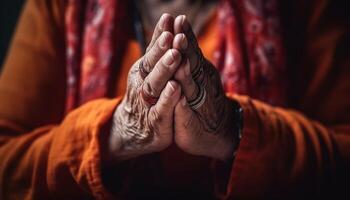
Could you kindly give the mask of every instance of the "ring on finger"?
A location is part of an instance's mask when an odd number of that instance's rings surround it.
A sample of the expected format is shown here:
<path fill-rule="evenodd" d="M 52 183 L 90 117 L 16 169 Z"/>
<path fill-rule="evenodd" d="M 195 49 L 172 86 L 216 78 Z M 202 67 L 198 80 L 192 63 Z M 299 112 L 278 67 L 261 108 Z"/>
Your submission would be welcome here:
<path fill-rule="evenodd" d="M 144 65 L 143 58 L 139 63 L 139 71 L 140 75 L 143 79 L 146 78 L 149 73 L 144 67 Z"/>
<path fill-rule="evenodd" d="M 198 57 L 199 55 L 199 57 L 196 67 L 192 73 L 191 71 L 191 73 L 193 80 L 197 80 L 199 78 L 203 71 L 203 67 L 202 64 L 204 60 L 203 54 L 201 53 L 199 53 Z"/>
<path fill-rule="evenodd" d="M 159 98 L 160 97 L 157 97 L 153 96 L 148 93 L 145 92 L 142 86 L 141 89 L 140 93 L 141 97 L 144 101 L 145 102 L 149 105 L 152 106 L 156 104 Z"/>
<path fill-rule="evenodd" d="M 189 106 L 193 109 L 191 110 L 196 110 L 201 107 L 204 103 L 206 99 L 206 91 L 204 87 L 205 86 L 199 85 L 199 93 L 195 99 L 189 102 Z"/>

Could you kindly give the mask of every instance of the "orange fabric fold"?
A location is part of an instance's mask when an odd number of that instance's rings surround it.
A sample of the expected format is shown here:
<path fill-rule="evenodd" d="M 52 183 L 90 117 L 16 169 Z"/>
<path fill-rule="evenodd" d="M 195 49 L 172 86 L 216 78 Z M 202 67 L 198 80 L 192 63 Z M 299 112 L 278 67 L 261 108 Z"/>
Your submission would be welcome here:
<path fill-rule="evenodd" d="M 101 154 L 105 147 L 101 145 L 101 138 L 106 137 L 103 128 L 111 119 L 116 108 L 121 98 L 112 100 L 103 99 L 90 102 L 84 105 L 68 114 L 62 123 L 58 125 L 51 125 L 38 128 L 30 132 L 23 133 L 19 136 L 10 138 L 1 145 L 0 152 L 0 169 L 1 199 L 41 199 L 60 198 L 64 199 L 70 197 L 77 199 L 89 199 L 93 197 L 97 199 L 108 199 L 112 197 L 110 193 L 106 190 L 102 182 Z M 6 130 L 1 129 L 1 135 L 7 135 Z"/>
<path fill-rule="evenodd" d="M 66 78 L 65 74 L 64 19 L 65 1 L 57 0 L 28 0 L 22 13 L 0 80 L 0 199 L 49 199 L 53 198 L 74 199 L 103 199 L 118 196 L 131 197 L 141 191 L 164 198 L 178 195 L 182 198 L 214 198 L 213 187 L 221 181 L 212 179 L 208 159 L 186 155 L 177 149 L 148 156 L 124 163 L 128 169 L 118 174 L 118 166 L 110 171 L 102 171 L 101 166 L 101 138 L 105 133 L 100 129 L 108 124 L 120 98 L 112 100 L 102 99 L 90 102 L 64 116 Z M 243 198 L 283 198 L 312 197 L 321 192 L 332 197 L 343 194 L 350 195 L 346 191 L 348 185 L 342 182 L 349 181 L 350 153 L 350 91 L 349 30 L 346 17 L 335 8 L 347 6 L 338 5 L 336 1 L 283 1 L 282 5 L 283 21 L 287 49 L 290 86 L 288 93 L 289 106 L 284 108 L 272 106 L 245 96 L 228 95 L 231 99 L 239 102 L 244 110 L 244 125 L 243 136 L 233 166 L 228 166 L 226 190 L 217 197 L 222 199 Z M 122 96 L 125 92 L 127 72 L 141 54 L 135 41 L 129 41 L 128 49 L 124 53 L 123 62 L 116 77 L 115 96 Z M 213 19 L 199 38 L 199 43 L 206 57 L 212 60 L 216 43 L 216 27 Z M 155 173 L 146 170 L 146 162 L 151 162 Z M 153 186 L 149 180 L 158 180 L 160 189 Z M 106 182 L 102 174 L 106 172 L 109 178 Z M 125 182 L 120 176 L 127 177 Z M 185 188 L 178 192 L 176 188 Z M 152 159 L 159 160 L 155 164 Z"/>

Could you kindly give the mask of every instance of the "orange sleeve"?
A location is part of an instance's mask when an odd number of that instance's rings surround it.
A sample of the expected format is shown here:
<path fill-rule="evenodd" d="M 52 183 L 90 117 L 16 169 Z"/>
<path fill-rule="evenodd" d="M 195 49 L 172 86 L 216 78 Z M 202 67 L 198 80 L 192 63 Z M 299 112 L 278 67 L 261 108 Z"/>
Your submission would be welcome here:
<path fill-rule="evenodd" d="M 244 123 L 243 136 L 235 159 L 233 165 L 227 189 L 227 197 L 230 199 L 254 199 L 264 197 L 283 199 L 288 197 L 284 196 L 289 194 L 288 198 L 296 198 L 300 195 L 304 196 L 311 196 L 319 194 L 321 189 L 324 194 L 341 195 L 336 192 L 344 192 L 341 180 L 346 180 L 345 177 L 349 175 L 348 170 L 346 171 L 350 166 L 349 160 L 350 152 L 350 128 L 349 124 L 344 124 L 342 131 L 332 126 L 327 126 L 317 121 L 312 120 L 306 117 L 298 111 L 273 107 L 262 102 L 257 101 L 245 96 L 233 96 L 232 94 L 231 98 L 239 102 L 244 110 Z"/>
<path fill-rule="evenodd" d="M 68 114 L 60 125 L 44 126 L 16 137 L 9 137 L 5 140 L 3 136 L 8 133 L 8 124 L 5 120 L 0 121 L 1 140 L 0 149 L 0 199 L 50 199 L 54 197 L 59 199 L 63 199 L 68 197 L 72 199 L 90 199 L 93 197 L 97 199 L 103 199 L 110 198 L 111 194 L 106 190 L 102 183 L 101 168 L 101 155 L 104 151 L 102 139 L 108 137 L 109 131 L 104 131 L 113 115 L 115 109 L 120 99 L 110 100 L 103 99 L 90 102 Z"/>
<path fill-rule="evenodd" d="M 314 197 L 323 194 L 322 198 L 329 197 L 329 199 L 345 198 L 341 195 L 349 196 L 350 174 L 350 72 L 349 46 L 350 42 L 349 26 L 347 18 L 337 9 L 341 4 L 324 0 L 322 1 L 304 1 L 311 5 L 306 8 L 313 10 L 305 12 L 308 17 L 302 15 L 298 23 L 308 25 L 302 41 L 296 36 L 287 39 L 294 41 L 294 50 L 300 52 L 300 65 L 295 65 L 299 60 L 293 60 L 293 65 L 289 65 L 290 69 L 297 68 L 297 73 L 291 73 L 288 77 L 292 85 L 288 90 L 289 95 L 295 93 L 296 102 L 289 108 L 275 107 L 244 96 L 229 96 L 241 104 L 244 110 L 244 123 L 243 136 L 235 159 L 233 164 L 226 195 L 230 198 L 247 199 L 261 199 L 262 197 L 270 199 L 298 199 L 302 197 Z M 298 6 L 293 16 L 301 15 L 302 6 Z"/>
<path fill-rule="evenodd" d="M 63 115 L 65 99 L 65 57 L 63 27 L 64 23 L 63 19 L 64 8 L 63 1 L 39 0 L 28 0 L 24 6 L 16 31 L 11 43 L 7 57 L 4 64 L 0 79 L 0 119 L 6 119 L 27 129 L 31 129 L 43 125 L 50 123 L 57 123 L 62 119 Z"/>
<path fill-rule="evenodd" d="M 98 100 L 87 104 L 72 112 L 64 118 L 65 84 L 64 16 L 64 1 L 58 0 L 28 0 L 25 5 L 0 79 L 0 199 L 49 199 L 54 198 L 89 199 L 93 196 L 98 199 L 108 196 L 108 192 L 103 187 L 101 181 L 101 151 L 99 143 L 106 134 L 103 129 L 111 117 L 119 100 Z"/>

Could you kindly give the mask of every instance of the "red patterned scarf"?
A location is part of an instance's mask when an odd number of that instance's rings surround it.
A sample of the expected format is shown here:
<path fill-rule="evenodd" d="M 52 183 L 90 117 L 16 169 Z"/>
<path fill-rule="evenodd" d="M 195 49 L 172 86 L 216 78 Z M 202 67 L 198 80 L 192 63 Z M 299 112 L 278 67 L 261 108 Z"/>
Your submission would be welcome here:
<path fill-rule="evenodd" d="M 218 26 L 220 35 L 213 62 L 221 74 L 223 84 L 226 92 L 245 94 L 275 105 L 283 105 L 285 101 L 286 78 L 285 73 L 285 54 L 282 42 L 277 0 L 222 0 L 218 8 Z M 66 107 L 68 111 L 92 99 L 107 96 L 109 87 L 112 79 L 111 75 L 114 67 L 120 66 L 115 56 L 121 54 L 128 38 L 126 21 L 128 21 L 126 0 L 68 0 L 65 16 L 66 20 L 67 72 L 67 103 Z"/>

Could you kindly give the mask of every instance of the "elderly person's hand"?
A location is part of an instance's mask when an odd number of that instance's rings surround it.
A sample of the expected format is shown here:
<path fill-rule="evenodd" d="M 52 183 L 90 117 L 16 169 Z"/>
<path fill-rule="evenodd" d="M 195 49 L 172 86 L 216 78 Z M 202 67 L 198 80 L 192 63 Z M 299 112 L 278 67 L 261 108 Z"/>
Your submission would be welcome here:
<path fill-rule="evenodd" d="M 208 60 L 203 57 L 191 27 L 185 16 L 179 16 L 174 20 L 169 14 L 164 14 L 160 19 L 154 31 L 153 36 L 144 56 L 133 65 L 129 73 L 127 91 L 123 100 L 116 110 L 112 127 L 112 136 L 109 144 L 112 153 L 118 161 L 128 159 L 142 155 L 163 150 L 171 144 L 174 139 L 178 147 L 189 154 L 205 156 L 225 160 L 232 158 L 233 152 L 236 147 L 237 135 L 234 124 L 234 103 L 225 96 L 218 72 Z"/>
<path fill-rule="evenodd" d="M 179 49 L 183 56 L 184 61 L 175 74 L 175 78 L 180 84 L 184 95 L 180 101 L 176 106 L 175 113 L 175 141 L 178 147 L 189 154 L 200 155 L 224 160 L 230 160 L 233 156 L 233 152 L 237 145 L 239 135 L 234 124 L 236 119 L 235 118 L 234 110 L 237 105 L 232 101 L 227 98 L 223 90 L 219 74 L 212 64 L 208 60 L 203 57 L 195 36 L 190 25 L 185 16 L 178 16 L 174 22 L 174 38 L 173 47 Z"/>
<path fill-rule="evenodd" d="M 164 14 L 160 19 L 154 31 L 153 36 L 144 56 L 135 63 L 130 70 L 128 77 L 127 91 L 123 100 L 116 110 L 112 127 L 112 136 L 110 142 L 111 151 L 115 153 L 117 161 L 128 159 L 142 155 L 163 150 L 171 144 L 173 140 L 174 109 L 181 96 L 181 86 L 175 81 L 171 80 L 179 66 L 181 59 L 181 53 L 176 49 L 171 49 L 173 40 L 173 26 L 174 18 L 168 14 Z"/>

